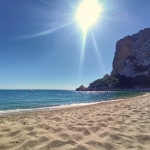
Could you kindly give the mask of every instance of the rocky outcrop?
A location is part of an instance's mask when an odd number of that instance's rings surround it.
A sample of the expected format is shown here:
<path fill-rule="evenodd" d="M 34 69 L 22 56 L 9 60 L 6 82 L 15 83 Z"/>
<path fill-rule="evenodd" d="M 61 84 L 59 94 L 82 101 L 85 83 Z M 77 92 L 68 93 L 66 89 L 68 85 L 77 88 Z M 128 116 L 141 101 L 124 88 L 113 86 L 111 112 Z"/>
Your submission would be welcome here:
<path fill-rule="evenodd" d="M 150 77 L 150 28 L 148 28 L 138 32 L 138 33 L 131 36 L 128 36 L 118 41 L 116 45 L 116 51 L 115 56 L 113 62 L 113 66 L 112 75 L 122 75 L 126 77 L 132 77 L 143 76 Z"/>
<path fill-rule="evenodd" d="M 82 85 L 80 87 L 75 90 L 78 91 L 86 91 L 88 89 Z"/>

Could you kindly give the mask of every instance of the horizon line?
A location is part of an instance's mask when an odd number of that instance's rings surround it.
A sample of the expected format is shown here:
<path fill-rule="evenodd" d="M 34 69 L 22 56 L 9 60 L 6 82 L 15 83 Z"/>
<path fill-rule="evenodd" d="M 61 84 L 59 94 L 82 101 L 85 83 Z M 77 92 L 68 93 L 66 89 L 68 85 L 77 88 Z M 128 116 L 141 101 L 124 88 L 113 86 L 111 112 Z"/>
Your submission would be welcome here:
<path fill-rule="evenodd" d="M 6 89 L 8 88 L 4 89 L 0 89 L 1 90 L 74 90 L 72 89 L 39 89 L 41 88 L 37 89 L 35 88 L 31 89 L 29 88 L 21 89 L 14 89 L 16 88 L 12 89 Z"/>

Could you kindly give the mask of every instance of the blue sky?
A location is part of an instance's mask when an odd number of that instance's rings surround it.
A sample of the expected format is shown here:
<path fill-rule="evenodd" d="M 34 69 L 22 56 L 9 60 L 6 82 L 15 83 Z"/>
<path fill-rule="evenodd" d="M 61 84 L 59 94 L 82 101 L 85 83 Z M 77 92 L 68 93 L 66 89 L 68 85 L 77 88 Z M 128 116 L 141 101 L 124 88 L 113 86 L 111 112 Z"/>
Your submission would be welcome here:
<path fill-rule="evenodd" d="M 150 0 L 143 0 L 99 0 L 99 3 L 103 5 L 103 10 L 97 23 L 93 27 L 88 30 L 86 38 L 84 53 L 83 54 L 84 58 L 81 62 L 81 54 L 83 42 L 83 33 L 78 22 L 75 21 L 75 15 L 79 4 L 82 0 L 0 0 L 0 89 L 74 89 L 82 84 L 88 86 L 90 82 L 102 77 L 106 73 L 110 73 L 112 69 L 112 63 L 115 51 L 116 42 L 120 39 L 128 35 L 132 35 L 142 29 L 150 27 Z M 94 43 L 93 36 L 95 40 Z"/>

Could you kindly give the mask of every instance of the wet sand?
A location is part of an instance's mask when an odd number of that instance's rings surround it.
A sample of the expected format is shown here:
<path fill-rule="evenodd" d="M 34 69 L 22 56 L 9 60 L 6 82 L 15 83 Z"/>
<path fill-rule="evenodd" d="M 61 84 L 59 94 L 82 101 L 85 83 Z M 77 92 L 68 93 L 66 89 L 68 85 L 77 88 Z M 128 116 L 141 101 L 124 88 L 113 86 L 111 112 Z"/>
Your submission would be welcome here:
<path fill-rule="evenodd" d="M 150 93 L 148 93 L 142 96 L 141 96 L 114 101 L 88 105 L 86 106 L 79 106 L 68 108 L 63 108 L 55 110 L 45 110 L 30 112 L 19 113 L 6 115 L 0 115 L 0 150 L 42 150 L 126 150 L 130 149 L 135 150 L 150 150 Z"/>

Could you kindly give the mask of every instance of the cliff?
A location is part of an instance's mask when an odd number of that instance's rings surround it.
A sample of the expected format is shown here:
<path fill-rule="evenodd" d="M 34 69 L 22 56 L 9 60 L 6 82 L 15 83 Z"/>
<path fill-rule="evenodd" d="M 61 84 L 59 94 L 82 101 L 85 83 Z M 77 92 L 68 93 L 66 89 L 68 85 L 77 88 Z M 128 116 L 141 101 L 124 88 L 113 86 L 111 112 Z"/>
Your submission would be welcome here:
<path fill-rule="evenodd" d="M 113 62 L 113 66 L 112 75 L 124 75 L 125 77 L 129 77 L 146 76 L 150 77 L 150 28 L 148 28 L 138 32 L 138 33 L 131 36 L 128 36 L 118 41 L 116 45 L 116 51 L 115 56 Z"/>
<path fill-rule="evenodd" d="M 149 92 L 150 90 L 150 28 L 148 28 L 138 32 L 138 33 L 131 36 L 128 36 L 118 41 L 116 45 L 116 49 L 115 56 L 113 62 L 113 69 L 111 75 L 105 75 L 102 79 L 98 79 L 91 83 L 90 84 L 88 88 L 86 88 L 82 86 L 77 89 L 82 91 L 85 90 L 116 90 L 133 89 L 137 90 L 148 89 Z"/>

